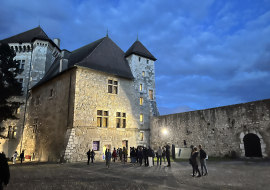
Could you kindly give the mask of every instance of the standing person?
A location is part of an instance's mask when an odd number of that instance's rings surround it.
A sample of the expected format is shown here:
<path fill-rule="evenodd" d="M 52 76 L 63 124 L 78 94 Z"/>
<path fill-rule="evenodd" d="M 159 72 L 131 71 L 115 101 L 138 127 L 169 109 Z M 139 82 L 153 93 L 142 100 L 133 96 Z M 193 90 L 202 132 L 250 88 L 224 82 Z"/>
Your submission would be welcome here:
<path fill-rule="evenodd" d="M 139 162 L 140 166 L 142 166 L 143 152 L 141 147 L 139 150 L 138 148 L 138 152 Z"/>
<path fill-rule="evenodd" d="M 0 153 L 0 190 L 4 189 L 3 188 L 3 182 L 5 187 L 6 186 L 7 186 L 9 182 L 10 176 L 9 167 L 7 161 L 7 160 L 4 153 Z"/>
<path fill-rule="evenodd" d="M 92 164 L 95 156 L 95 151 L 94 153 L 93 148 L 90 155 L 91 157 L 91 162 Z"/>
<path fill-rule="evenodd" d="M 145 167 L 149 166 L 148 159 L 148 152 L 146 148 L 144 146 L 143 151 L 144 158 L 145 166 Z"/>
<path fill-rule="evenodd" d="M 20 153 L 20 158 L 21 162 L 21 164 L 24 158 L 24 151 L 22 151 L 21 155 Z"/>
<path fill-rule="evenodd" d="M 90 148 L 88 152 L 87 151 L 88 160 L 87 164 L 89 165 L 90 157 L 91 153 Z"/>
<path fill-rule="evenodd" d="M 123 153 L 122 148 L 120 148 L 119 153 L 120 162 L 122 162 L 122 155 Z"/>
<path fill-rule="evenodd" d="M 153 166 L 153 162 L 152 158 L 153 160 L 152 155 L 152 150 L 150 146 L 149 147 L 148 151 L 147 149 L 148 158 L 148 162 L 149 166 L 147 167 L 152 167 Z"/>
<path fill-rule="evenodd" d="M 164 147 L 162 147 L 162 157 L 164 161 L 164 166 L 166 163 L 165 159 L 166 155 L 166 152 Z"/>
<path fill-rule="evenodd" d="M 200 143 L 199 148 L 200 161 L 202 174 L 204 176 L 208 175 L 208 171 L 206 165 L 206 159 L 205 161 L 206 156 L 206 152 L 202 149 L 202 145 Z M 205 173 L 204 175 L 203 168 L 205 168 Z"/>
<path fill-rule="evenodd" d="M 16 150 L 13 156 L 13 164 L 16 164 L 17 152 Z"/>
<path fill-rule="evenodd" d="M 117 155 L 117 151 L 116 153 L 115 147 L 112 155 L 114 160 L 114 162 L 115 162 Z"/>
<path fill-rule="evenodd" d="M 157 167 L 160 159 L 160 166 L 162 162 L 162 150 L 160 146 L 159 145 L 159 149 L 157 151 Z"/>
<path fill-rule="evenodd" d="M 170 147 L 168 143 L 165 147 L 166 149 L 166 156 L 168 164 L 167 167 L 170 167 L 171 166 L 170 161 Z"/>
<path fill-rule="evenodd" d="M 123 154 L 122 159 L 123 165 L 125 165 L 125 163 L 127 160 L 127 149 L 124 147 L 123 146 L 123 151 L 122 156 Z"/>
<path fill-rule="evenodd" d="M 152 161 L 154 167 L 154 162 L 155 154 L 154 150 L 152 148 Z"/>
<path fill-rule="evenodd" d="M 199 156 L 198 158 L 199 153 L 197 152 L 197 148 L 195 147 L 194 146 L 193 151 L 191 158 L 192 163 L 193 167 L 193 173 L 192 177 L 195 177 L 194 173 L 195 174 L 196 171 L 198 174 L 197 178 L 198 177 L 201 177 L 200 170 L 199 172 L 198 166 L 198 162 Z"/>
<path fill-rule="evenodd" d="M 134 146 L 131 150 L 130 154 L 131 158 L 131 161 L 134 167 L 135 164 L 137 155 L 135 151 Z"/>
<path fill-rule="evenodd" d="M 137 164 L 139 160 L 138 153 L 139 149 L 138 146 L 135 150 L 136 156 L 136 162 Z"/>
<path fill-rule="evenodd" d="M 109 170 L 110 168 L 110 163 L 112 156 L 109 148 L 107 151 L 107 148 L 105 154 L 106 166 Z"/>

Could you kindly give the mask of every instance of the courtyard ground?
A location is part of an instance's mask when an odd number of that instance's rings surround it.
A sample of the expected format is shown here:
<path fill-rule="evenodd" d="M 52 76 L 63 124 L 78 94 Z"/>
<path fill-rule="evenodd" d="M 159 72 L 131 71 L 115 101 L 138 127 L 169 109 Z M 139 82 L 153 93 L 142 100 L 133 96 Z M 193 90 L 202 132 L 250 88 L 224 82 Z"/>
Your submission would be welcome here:
<path fill-rule="evenodd" d="M 10 169 L 11 177 L 9 185 L 4 190 L 28 190 L 59 189 L 72 190 L 77 189 L 84 190 L 89 189 L 114 190 L 123 189 L 127 190 L 129 189 L 144 190 L 148 189 L 152 190 L 161 189 L 183 189 L 187 190 L 208 189 L 218 190 L 223 188 L 224 190 L 231 189 L 236 190 L 240 189 L 247 190 L 270 190 L 270 160 L 231 160 L 229 161 L 208 161 L 207 166 L 209 171 L 209 175 L 204 177 L 196 178 L 191 177 L 192 170 L 188 162 L 172 162 L 172 167 L 157 166 L 156 164 L 152 167 L 146 167 L 132 166 L 130 162 L 123 166 L 118 162 L 112 162 L 110 170 L 105 167 L 105 162 L 98 162 L 88 165 L 84 162 L 59 164 L 53 163 L 27 163 L 10 165 Z"/>

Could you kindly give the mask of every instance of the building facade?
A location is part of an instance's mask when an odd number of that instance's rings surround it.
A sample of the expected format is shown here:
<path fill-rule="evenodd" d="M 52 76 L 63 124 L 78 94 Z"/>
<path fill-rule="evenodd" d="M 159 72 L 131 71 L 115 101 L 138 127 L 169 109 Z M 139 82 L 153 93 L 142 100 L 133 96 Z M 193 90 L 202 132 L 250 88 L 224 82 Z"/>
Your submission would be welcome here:
<path fill-rule="evenodd" d="M 29 97 L 27 91 L 29 89 L 33 86 L 44 76 L 45 72 L 45 66 L 49 67 L 53 62 L 56 57 L 60 56 L 60 50 L 58 46 L 50 39 L 40 27 L 38 27 L 33 29 L 8 38 L 0 40 L 0 44 L 5 43 L 9 44 L 10 48 L 16 52 L 16 56 L 15 59 L 19 61 L 20 67 L 24 71 L 19 75 L 17 77 L 18 81 L 22 83 L 23 92 L 23 96 L 11 97 L 9 100 L 23 103 L 17 110 L 14 110 L 14 113 L 18 120 L 10 120 L 3 121 L 0 125 L 4 130 L 0 135 L 0 149 L 2 149 L 8 157 L 12 157 L 14 151 L 21 151 L 21 140 L 23 133 L 23 129 L 26 123 L 27 113 L 27 100 Z"/>
<path fill-rule="evenodd" d="M 155 76 L 154 63 L 156 59 L 143 45 L 139 40 L 135 41 L 128 51 L 124 53 L 109 37 L 105 37 L 71 52 L 64 50 L 56 51 L 60 47 L 52 49 L 52 51 L 37 49 L 37 53 L 32 53 L 32 66 L 30 82 L 31 92 L 31 96 L 28 100 L 25 123 L 20 140 L 22 145 L 21 149 L 24 150 L 26 155 L 32 155 L 33 159 L 42 161 L 63 159 L 71 161 L 78 161 L 86 159 L 86 152 L 90 149 L 96 150 L 96 159 L 103 159 L 105 149 L 128 147 L 147 146 L 150 142 L 150 117 L 159 115 L 155 100 Z M 50 41 L 41 45 L 41 47 L 48 47 Z M 36 43 L 42 44 L 39 39 Z M 39 64 L 41 59 L 43 64 Z M 17 138 L 19 142 L 19 134 Z M 13 124 L 17 126 L 20 124 Z"/>

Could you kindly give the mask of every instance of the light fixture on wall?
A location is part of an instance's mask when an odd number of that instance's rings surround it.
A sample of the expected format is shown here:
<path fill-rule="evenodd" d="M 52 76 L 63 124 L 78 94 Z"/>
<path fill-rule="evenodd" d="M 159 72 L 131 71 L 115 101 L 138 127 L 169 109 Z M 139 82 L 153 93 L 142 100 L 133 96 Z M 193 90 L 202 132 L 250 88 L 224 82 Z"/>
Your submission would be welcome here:
<path fill-rule="evenodd" d="M 165 134 L 166 136 L 168 132 L 165 128 L 163 131 L 164 136 Z"/>

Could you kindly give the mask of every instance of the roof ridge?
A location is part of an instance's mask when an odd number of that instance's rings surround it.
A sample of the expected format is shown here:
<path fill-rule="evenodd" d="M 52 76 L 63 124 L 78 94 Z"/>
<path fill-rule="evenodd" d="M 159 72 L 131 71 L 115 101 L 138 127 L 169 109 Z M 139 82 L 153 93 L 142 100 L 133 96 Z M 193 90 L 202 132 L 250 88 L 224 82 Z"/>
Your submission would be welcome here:
<path fill-rule="evenodd" d="M 99 39 L 100 41 L 102 39 L 102 41 L 93 49 L 91 53 L 82 60 L 79 62 L 77 63 L 80 63 L 84 61 L 93 54 L 93 53 L 100 45 L 104 40 L 106 37 L 102 37 L 104 38 Z M 75 66 L 77 64 L 76 62 Z M 93 43 L 96 41 L 92 42 Z M 84 45 L 83 47 L 85 47 Z M 91 43 L 90 42 L 90 44 L 91 44 Z M 89 44 L 88 43 L 88 45 L 89 45 Z M 86 44 L 86 46 L 87 46 L 87 45 Z M 98 40 L 97 40 L 97 41 L 98 41 Z"/>

